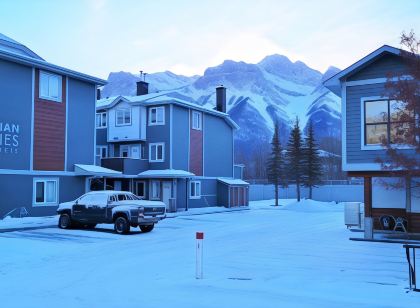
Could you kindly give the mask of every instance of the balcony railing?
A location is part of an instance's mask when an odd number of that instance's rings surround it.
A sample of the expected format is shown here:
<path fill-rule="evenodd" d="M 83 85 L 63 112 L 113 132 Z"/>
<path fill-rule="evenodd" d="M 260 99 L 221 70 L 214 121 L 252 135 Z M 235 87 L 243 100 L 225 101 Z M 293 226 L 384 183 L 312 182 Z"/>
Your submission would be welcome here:
<path fill-rule="evenodd" d="M 115 157 L 111 158 L 101 158 L 101 167 L 108 168 L 113 170 L 120 171 L 124 174 L 131 175 L 136 175 L 141 172 L 145 171 L 149 169 L 149 164 L 148 160 L 122 157 Z"/>

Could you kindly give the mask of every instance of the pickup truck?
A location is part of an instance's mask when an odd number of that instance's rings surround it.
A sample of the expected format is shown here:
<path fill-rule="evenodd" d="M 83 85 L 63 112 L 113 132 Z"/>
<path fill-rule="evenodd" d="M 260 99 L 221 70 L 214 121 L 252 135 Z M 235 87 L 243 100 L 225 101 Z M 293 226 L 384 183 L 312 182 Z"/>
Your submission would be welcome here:
<path fill-rule="evenodd" d="M 59 218 L 58 227 L 62 229 L 67 229 L 75 227 L 95 228 L 97 224 L 109 224 L 113 223 L 115 232 L 119 234 L 126 234 L 130 232 L 130 227 L 140 227 L 142 232 L 149 232 L 153 230 L 155 224 L 166 217 L 166 207 L 164 203 L 160 201 L 154 201 L 144 200 L 129 192 L 121 191 L 93 191 L 83 195 L 74 201 L 62 203 L 58 207 L 57 212 L 60 216 Z"/>

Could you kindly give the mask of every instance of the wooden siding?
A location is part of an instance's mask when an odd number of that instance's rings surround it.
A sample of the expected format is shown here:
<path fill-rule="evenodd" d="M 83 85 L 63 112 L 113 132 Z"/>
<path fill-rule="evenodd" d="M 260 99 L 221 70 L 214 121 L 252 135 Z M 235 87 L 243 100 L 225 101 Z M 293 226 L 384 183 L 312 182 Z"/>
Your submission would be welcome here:
<path fill-rule="evenodd" d="M 192 128 L 192 114 L 191 112 L 190 121 L 191 125 L 190 126 L 190 162 L 190 166 L 189 171 L 193 173 L 197 176 L 203 176 L 203 130 L 197 130 Z"/>
<path fill-rule="evenodd" d="M 34 115 L 34 131 L 33 166 L 34 170 L 60 171 L 64 171 L 65 157 L 66 111 L 66 77 L 62 76 L 62 102 L 51 101 L 39 98 L 39 69 L 35 71 Z"/>
<path fill-rule="evenodd" d="M 399 217 L 403 217 L 407 220 L 408 232 L 416 233 L 420 233 L 420 213 L 408 213 L 405 209 L 385 208 L 372 208 L 372 215 L 374 223 L 374 230 L 382 230 L 382 226 L 380 224 L 380 217 L 384 215 L 390 215 L 396 218 Z"/>
<path fill-rule="evenodd" d="M 406 65 L 402 62 L 400 57 L 392 54 L 386 54 L 374 62 L 369 64 L 357 72 L 347 78 L 348 81 L 361 80 L 387 77 L 391 73 L 406 73 L 407 69 Z"/>

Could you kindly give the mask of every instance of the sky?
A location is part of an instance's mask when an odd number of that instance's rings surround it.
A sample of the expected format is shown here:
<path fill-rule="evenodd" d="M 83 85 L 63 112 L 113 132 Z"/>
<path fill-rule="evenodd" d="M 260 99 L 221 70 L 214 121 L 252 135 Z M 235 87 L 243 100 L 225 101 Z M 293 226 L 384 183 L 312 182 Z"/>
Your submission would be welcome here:
<path fill-rule="evenodd" d="M 106 79 L 110 72 L 123 71 L 137 73 L 141 70 L 150 73 L 168 70 L 181 75 L 202 75 L 207 67 L 217 66 L 227 59 L 257 64 L 267 55 L 282 54 L 294 61 L 299 60 L 324 73 L 329 66 L 345 68 L 372 51 L 385 44 L 399 47 L 399 38 L 402 31 L 415 30 L 420 38 L 420 0 L 354 0 L 348 1 L 250 0 L 199 0 L 71 0 L 66 1 L 48 0 L 0 0 L 0 32 L 24 44 L 49 62 Z"/>

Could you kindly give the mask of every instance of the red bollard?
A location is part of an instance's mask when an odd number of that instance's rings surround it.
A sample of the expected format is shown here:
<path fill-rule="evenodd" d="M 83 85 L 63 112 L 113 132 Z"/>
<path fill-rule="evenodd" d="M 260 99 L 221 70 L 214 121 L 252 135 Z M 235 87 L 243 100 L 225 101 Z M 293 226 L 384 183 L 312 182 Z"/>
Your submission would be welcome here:
<path fill-rule="evenodd" d="M 203 277 L 203 245 L 204 233 L 202 232 L 196 232 L 196 279 L 202 279 Z"/>

